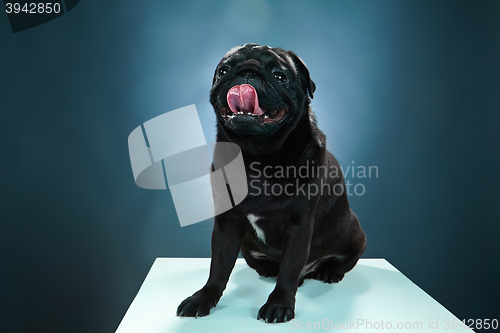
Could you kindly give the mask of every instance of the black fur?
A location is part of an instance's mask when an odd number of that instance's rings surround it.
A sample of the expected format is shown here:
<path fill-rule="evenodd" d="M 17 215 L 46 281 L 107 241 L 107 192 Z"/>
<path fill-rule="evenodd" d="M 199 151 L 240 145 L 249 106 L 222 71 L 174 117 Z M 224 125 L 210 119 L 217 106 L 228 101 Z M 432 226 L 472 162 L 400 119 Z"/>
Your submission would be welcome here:
<path fill-rule="evenodd" d="M 229 52 L 218 65 L 214 77 L 210 98 L 217 117 L 217 141 L 237 143 L 242 150 L 249 184 L 249 195 L 236 207 L 216 217 L 212 237 L 212 258 L 209 278 L 205 286 L 180 304 L 177 311 L 178 316 L 206 316 L 219 301 L 240 250 L 248 264 L 262 276 L 268 277 L 277 276 L 276 287 L 258 313 L 258 318 L 268 322 L 285 322 L 294 318 L 295 296 L 298 287 L 308 278 L 316 279 L 327 283 L 338 282 L 354 267 L 366 247 L 365 235 L 354 212 L 349 207 L 342 173 L 336 159 L 326 148 L 325 136 L 317 127 L 310 105 L 315 86 L 304 63 L 291 51 L 252 44 L 247 44 Z M 243 115 L 229 120 L 223 116 L 228 109 L 226 98 L 228 92 L 234 85 L 249 84 L 256 89 L 261 109 L 268 110 L 286 109 L 286 117 L 280 121 L 264 124 L 255 117 Z M 302 185 L 305 190 L 314 183 L 320 189 L 323 184 L 328 184 L 331 189 L 337 184 L 336 190 L 314 195 L 300 191 L 290 195 L 271 195 L 270 188 L 275 185 L 282 188 L 288 185 L 295 190 Z M 310 177 L 265 177 L 263 171 L 291 167 L 308 169 Z M 248 218 L 249 214 L 259 217 L 256 224 L 264 233 L 264 241 L 258 237 Z M 328 171 L 312 176 L 313 169 L 323 165 Z M 335 169 L 340 172 L 332 176 L 330 170 Z M 280 81 L 275 76 L 277 70 L 280 79 L 287 78 Z"/>

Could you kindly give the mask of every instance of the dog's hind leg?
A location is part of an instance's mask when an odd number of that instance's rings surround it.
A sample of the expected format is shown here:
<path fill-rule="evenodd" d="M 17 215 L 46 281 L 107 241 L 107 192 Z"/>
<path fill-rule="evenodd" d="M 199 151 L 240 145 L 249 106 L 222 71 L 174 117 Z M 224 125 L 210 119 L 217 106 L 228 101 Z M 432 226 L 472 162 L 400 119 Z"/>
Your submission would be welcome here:
<path fill-rule="evenodd" d="M 361 247 L 355 245 L 348 251 L 352 254 L 346 255 L 333 255 L 326 258 L 315 263 L 313 267 L 305 273 L 304 280 L 309 278 L 318 280 L 327 283 L 339 283 L 347 272 L 354 268 L 364 250 L 365 246 L 364 233 L 362 237 Z"/>
<path fill-rule="evenodd" d="M 315 279 L 327 283 L 337 283 L 341 281 L 344 277 L 345 273 L 351 270 L 356 264 L 359 258 L 357 256 L 346 260 L 339 260 L 336 258 L 327 259 L 318 264 L 314 270 L 306 274 L 304 278 L 307 279 Z"/>
<path fill-rule="evenodd" d="M 349 242 L 340 249 L 337 250 L 339 254 L 334 254 L 323 258 L 312 264 L 310 264 L 305 274 L 304 279 L 315 279 L 327 283 L 339 283 L 347 272 L 354 268 L 366 247 L 366 237 L 355 214 L 351 209 L 350 221 L 351 229 Z"/>
<path fill-rule="evenodd" d="M 249 250 L 242 247 L 241 252 L 248 265 L 255 270 L 256 270 L 259 275 L 265 277 L 275 277 L 278 275 L 280 266 L 279 262 L 269 257 L 264 254 L 254 250 Z"/>

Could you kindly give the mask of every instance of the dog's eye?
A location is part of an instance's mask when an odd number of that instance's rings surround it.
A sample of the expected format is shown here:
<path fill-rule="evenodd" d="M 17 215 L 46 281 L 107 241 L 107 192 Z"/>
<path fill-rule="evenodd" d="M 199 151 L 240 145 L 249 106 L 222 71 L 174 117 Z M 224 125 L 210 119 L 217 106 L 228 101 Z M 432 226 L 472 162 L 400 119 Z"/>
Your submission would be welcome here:
<path fill-rule="evenodd" d="M 286 82 L 287 79 L 284 73 L 277 71 L 273 73 L 273 76 L 280 82 Z"/>
<path fill-rule="evenodd" d="M 222 76 L 226 74 L 229 70 L 229 68 L 225 66 L 219 69 L 219 76 Z"/>

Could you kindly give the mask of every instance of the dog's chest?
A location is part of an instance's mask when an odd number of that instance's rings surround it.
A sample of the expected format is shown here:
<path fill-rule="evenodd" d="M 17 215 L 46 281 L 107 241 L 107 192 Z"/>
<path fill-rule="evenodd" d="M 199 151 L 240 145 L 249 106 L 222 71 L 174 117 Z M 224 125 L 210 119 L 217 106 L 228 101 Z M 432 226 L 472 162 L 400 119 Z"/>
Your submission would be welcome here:
<path fill-rule="evenodd" d="M 265 214 L 253 213 L 244 214 L 248 222 L 251 227 L 247 230 L 253 235 L 261 242 L 265 244 L 270 247 L 279 246 L 281 238 L 284 228 L 284 220 L 277 218 L 272 214 L 268 214 L 269 216 Z"/>
<path fill-rule="evenodd" d="M 257 224 L 258 221 L 262 219 L 262 218 L 256 215 L 252 214 L 248 214 L 247 217 L 248 220 L 253 228 L 258 239 L 265 243 L 265 234 L 264 229 Z"/>

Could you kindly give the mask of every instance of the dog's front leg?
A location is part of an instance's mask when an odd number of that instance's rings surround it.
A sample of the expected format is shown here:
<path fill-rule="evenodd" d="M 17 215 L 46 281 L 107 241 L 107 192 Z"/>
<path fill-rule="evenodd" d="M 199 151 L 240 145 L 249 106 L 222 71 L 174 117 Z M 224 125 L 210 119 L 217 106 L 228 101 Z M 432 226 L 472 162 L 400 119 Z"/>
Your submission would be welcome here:
<path fill-rule="evenodd" d="M 210 313 L 210 309 L 216 306 L 225 288 L 239 252 L 244 233 L 244 228 L 234 220 L 226 217 L 222 214 L 215 218 L 211 247 L 212 249 L 212 255 L 209 278 L 204 287 L 183 301 L 178 307 L 177 312 L 177 316 L 192 317 L 205 316 Z"/>
<path fill-rule="evenodd" d="M 257 319 L 263 319 L 266 323 L 281 322 L 285 322 L 294 318 L 295 295 L 297 290 L 300 274 L 308 258 L 309 254 L 313 223 L 311 215 L 298 217 L 287 226 L 283 239 L 281 263 L 276 285 L 274 290 L 269 296 L 267 302 L 263 305 L 259 311 Z"/>

